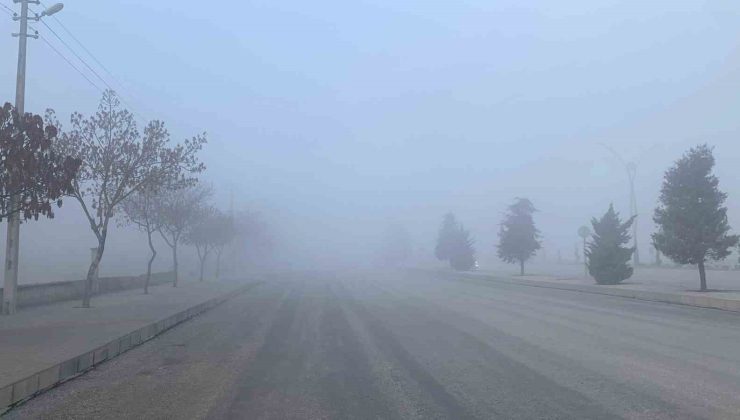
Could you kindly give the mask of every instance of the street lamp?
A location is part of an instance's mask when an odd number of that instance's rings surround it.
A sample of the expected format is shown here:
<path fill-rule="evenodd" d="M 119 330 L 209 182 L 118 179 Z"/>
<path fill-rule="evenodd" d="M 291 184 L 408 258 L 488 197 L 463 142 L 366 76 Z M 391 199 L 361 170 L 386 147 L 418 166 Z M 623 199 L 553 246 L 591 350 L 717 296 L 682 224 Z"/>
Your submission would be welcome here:
<path fill-rule="evenodd" d="M 633 264 L 636 269 L 640 263 L 638 248 L 637 231 L 637 207 L 635 189 L 635 182 L 637 166 L 635 162 L 627 162 L 613 149 L 607 145 L 602 143 L 598 143 L 615 156 L 619 162 L 623 165 L 626 171 L 628 179 L 630 194 L 630 209 L 631 217 L 635 217 L 632 226 L 632 234 L 634 251 L 633 254 Z"/>
<path fill-rule="evenodd" d="M 62 10 L 64 6 L 63 3 L 56 3 L 42 12 L 42 13 L 39 17 L 38 15 L 39 20 L 42 17 L 46 16 L 50 16 Z"/>
<path fill-rule="evenodd" d="M 29 17 L 28 4 L 40 4 L 39 0 L 12 0 L 21 5 L 20 15 L 15 14 L 12 20 L 20 22 L 20 29 L 18 33 L 13 33 L 12 36 L 19 38 L 15 109 L 21 118 L 24 114 L 26 62 L 27 38 L 38 38 L 38 33 L 28 34 L 28 20 L 38 21 L 45 16 L 50 16 L 62 10 L 64 4 L 56 3 L 39 14 Z M 4 280 L 2 310 L 2 314 L 13 314 L 16 310 L 18 275 L 20 219 L 18 212 L 12 211 L 8 218 L 6 248 L 6 258 L 4 268 Z M 9 202 L 9 208 L 14 211 L 19 198 L 11 196 Z"/>

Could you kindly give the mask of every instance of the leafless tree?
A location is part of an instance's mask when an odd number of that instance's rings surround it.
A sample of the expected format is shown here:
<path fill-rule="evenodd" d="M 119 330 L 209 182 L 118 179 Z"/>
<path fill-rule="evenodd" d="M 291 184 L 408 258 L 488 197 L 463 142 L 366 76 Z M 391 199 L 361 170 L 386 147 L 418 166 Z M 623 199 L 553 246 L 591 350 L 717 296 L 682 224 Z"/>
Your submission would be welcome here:
<path fill-rule="evenodd" d="M 136 225 L 142 231 L 146 233 L 151 255 L 147 265 L 147 271 L 144 286 L 144 293 L 148 295 L 148 290 L 150 282 L 152 269 L 152 265 L 157 255 L 157 251 L 154 246 L 151 235 L 159 229 L 159 218 L 156 213 L 157 209 L 155 201 L 160 190 L 152 186 L 136 192 L 123 201 L 122 205 L 124 212 L 124 219 L 125 223 Z"/>
<path fill-rule="evenodd" d="M 157 184 L 163 179 L 172 180 L 185 185 L 194 182 L 194 175 L 204 170 L 204 165 L 197 160 L 197 153 L 206 141 L 204 133 L 171 148 L 169 134 L 161 121 L 151 121 L 141 135 L 132 114 L 121 107 L 115 92 L 109 90 L 104 93 L 97 112 L 87 118 L 76 112 L 71 117 L 71 130 L 61 136 L 58 149 L 82 160 L 82 165 L 71 195 L 79 202 L 98 242 L 97 252 L 90 265 L 85 284 L 82 307 L 89 307 L 93 281 L 104 252 L 110 221 L 123 201 L 136 192 Z"/>
<path fill-rule="evenodd" d="M 205 261 L 210 254 L 217 246 L 221 220 L 222 216 L 214 209 L 210 207 L 206 207 L 201 210 L 201 215 L 196 222 L 187 229 L 184 239 L 187 244 L 193 245 L 196 249 L 200 264 L 199 268 L 200 272 L 199 281 L 203 281 L 204 277 Z"/>
<path fill-rule="evenodd" d="M 178 246 L 185 232 L 203 216 L 203 210 L 212 194 L 212 189 L 207 185 L 199 183 L 183 188 L 165 191 L 158 195 L 156 202 L 156 212 L 158 220 L 158 230 L 165 243 L 171 248 L 173 257 L 173 269 L 174 273 L 173 286 L 177 287 L 179 278 L 178 261 Z"/>

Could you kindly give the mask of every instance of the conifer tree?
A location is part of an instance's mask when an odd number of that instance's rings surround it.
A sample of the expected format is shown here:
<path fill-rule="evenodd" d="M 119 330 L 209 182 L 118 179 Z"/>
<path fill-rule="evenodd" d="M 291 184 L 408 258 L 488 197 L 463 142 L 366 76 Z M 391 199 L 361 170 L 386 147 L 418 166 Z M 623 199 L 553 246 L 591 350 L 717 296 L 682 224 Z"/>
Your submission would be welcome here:
<path fill-rule="evenodd" d="M 475 266 L 476 261 L 475 256 L 474 242 L 470 236 L 470 232 L 462 226 L 460 226 L 453 238 L 452 244 L 453 244 L 450 257 L 450 266 L 454 269 L 460 271 L 467 271 L 473 269 Z"/>
<path fill-rule="evenodd" d="M 459 229 L 459 226 L 453 213 L 449 212 L 444 216 L 442 224 L 440 228 L 435 249 L 435 255 L 438 260 L 447 261 L 450 259 L 456 234 Z"/>
<path fill-rule="evenodd" d="M 515 202 L 510 206 L 501 225 L 499 233 L 498 256 L 504 261 L 508 263 L 519 263 L 520 267 L 520 274 L 524 276 L 524 263 L 536 253 L 541 247 L 539 231 L 534 225 L 533 214 L 536 210 L 531 201 L 525 198 L 517 198 Z"/>
<path fill-rule="evenodd" d="M 737 245 L 739 237 L 730 233 L 730 228 L 727 218 L 727 209 L 724 205 L 727 195 L 718 189 L 719 180 L 712 172 L 715 162 L 711 147 L 705 144 L 690 149 L 671 168 L 666 171 L 659 199 L 660 203 L 654 214 L 654 220 L 659 229 L 652 237 L 656 248 L 666 256 L 681 264 L 693 264 L 698 266 L 701 291 L 707 291 L 705 264 L 706 260 L 721 260 L 730 255 L 731 249 Z"/>
<path fill-rule="evenodd" d="M 634 221 L 634 216 L 622 224 L 617 212 L 614 211 L 613 205 L 610 204 L 608 211 L 599 219 L 593 218 L 591 222 L 594 230 L 585 252 L 589 274 L 595 279 L 598 284 L 617 284 L 633 275 L 633 268 L 628 263 L 635 248 L 622 246 L 630 241 L 629 229 Z"/>

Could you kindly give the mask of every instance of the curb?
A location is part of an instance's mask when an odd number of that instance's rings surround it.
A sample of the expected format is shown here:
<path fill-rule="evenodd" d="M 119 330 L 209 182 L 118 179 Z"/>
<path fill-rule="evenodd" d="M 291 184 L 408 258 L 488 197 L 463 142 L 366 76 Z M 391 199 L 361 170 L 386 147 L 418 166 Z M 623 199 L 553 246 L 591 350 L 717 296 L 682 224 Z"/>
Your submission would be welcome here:
<path fill-rule="evenodd" d="M 184 322 L 213 308 L 254 286 L 257 283 L 250 283 L 225 294 L 211 299 L 130 332 L 103 345 L 41 371 L 33 374 L 26 378 L 0 388 L 0 417 L 13 407 L 30 399 L 58 385 L 82 374 L 96 366 L 148 341 L 179 324 Z"/>
<path fill-rule="evenodd" d="M 563 284 L 550 281 L 529 280 L 498 277 L 492 275 L 460 274 L 466 278 L 485 280 L 490 280 L 533 287 L 537 287 L 564 290 L 629 298 L 640 300 L 666 303 L 736 312 L 740 312 L 740 300 L 726 299 L 708 296 L 689 295 L 685 294 L 613 288 L 609 286 Z"/>

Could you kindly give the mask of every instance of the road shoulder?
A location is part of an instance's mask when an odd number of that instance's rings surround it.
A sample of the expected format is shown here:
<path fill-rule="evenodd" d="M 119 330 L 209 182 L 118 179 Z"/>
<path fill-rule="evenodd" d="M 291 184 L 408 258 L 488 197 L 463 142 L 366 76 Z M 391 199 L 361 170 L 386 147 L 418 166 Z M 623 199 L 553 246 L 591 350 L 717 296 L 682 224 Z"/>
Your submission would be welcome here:
<path fill-rule="evenodd" d="M 165 331 L 215 306 L 257 284 L 256 282 L 235 281 L 231 282 L 190 283 L 174 289 L 170 286 L 161 286 L 153 290 L 151 295 L 144 295 L 139 291 L 130 291 L 98 297 L 92 309 L 75 308 L 69 303 L 51 305 L 27 309 L 14 318 L 5 318 L 0 326 L 0 353 L 4 361 L 0 367 L 0 413 L 66 381 L 151 339 Z"/>

